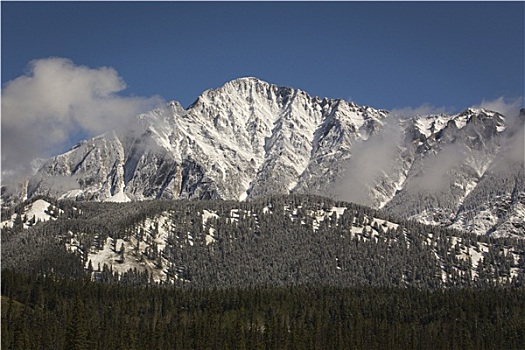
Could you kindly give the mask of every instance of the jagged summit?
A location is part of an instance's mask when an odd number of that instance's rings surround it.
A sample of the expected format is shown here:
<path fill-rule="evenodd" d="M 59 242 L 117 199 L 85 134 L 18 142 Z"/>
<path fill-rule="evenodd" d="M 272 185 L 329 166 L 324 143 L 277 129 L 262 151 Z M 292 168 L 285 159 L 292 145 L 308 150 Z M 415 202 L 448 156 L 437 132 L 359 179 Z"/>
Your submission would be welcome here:
<path fill-rule="evenodd" d="M 249 92 L 253 87 L 258 86 L 260 90 L 261 87 L 265 89 L 273 85 L 254 77 L 241 77 L 226 82 L 221 86 L 217 88 L 211 88 L 204 91 L 188 108 L 189 109 L 193 108 L 200 103 L 203 103 L 207 101 L 213 101 L 214 98 L 219 95 L 237 93 L 241 93 L 241 94 Z"/>
<path fill-rule="evenodd" d="M 498 193 L 513 197 L 505 201 L 517 218 L 525 211 L 514 193 L 523 193 L 522 184 L 512 169 L 499 174 L 494 163 L 501 151 L 501 144 L 510 134 L 505 117 L 493 111 L 470 108 L 453 116 L 445 114 L 404 118 L 392 115 L 387 111 L 336 99 L 314 97 L 303 91 L 268 83 L 254 77 L 242 77 L 228 82 L 218 88 L 204 91 L 191 106 L 185 109 L 176 101 L 137 117 L 137 126 L 131 135 L 108 133 L 80 143 L 75 148 L 44 163 L 25 188 L 28 198 L 41 194 L 87 200 L 140 200 L 152 198 L 213 198 L 243 200 L 278 193 L 309 193 L 337 196 L 418 220 L 462 228 L 471 227 L 483 210 L 484 199 L 464 217 L 462 212 L 472 196 L 481 196 L 490 176 L 502 179 L 491 187 Z M 509 220 L 498 210 L 490 215 L 494 222 L 489 229 L 496 233 L 500 224 Z M 475 229 L 481 233 L 489 231 L 480 226 Z"/>
<path fill-rule="evenodd" d="M 255 84 L 270 85 L 274 85 L 265 81 L 253 76 L 246 76 L 244 77 L 240 77 L 229 81 L 224 84 L 225 85 L 230 85 L 249 84 Z"/>

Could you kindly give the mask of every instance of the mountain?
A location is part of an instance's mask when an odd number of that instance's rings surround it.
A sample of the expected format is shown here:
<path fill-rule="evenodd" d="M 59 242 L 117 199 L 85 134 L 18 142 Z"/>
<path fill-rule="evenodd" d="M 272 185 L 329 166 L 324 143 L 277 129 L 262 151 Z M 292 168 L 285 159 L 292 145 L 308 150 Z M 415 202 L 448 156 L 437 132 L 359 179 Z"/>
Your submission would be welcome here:
<path fill-rule="evenodd" d="M 516 119 L 483 109 L 468 109 L 458 114 L 408 117 L 338 99 L 312 97 L 302 90 L 276 86 L 251 77 L 234 80 L 217 89 L 207 90 L 186 110 L 177 101 L 138 117 L 130 131 L 110 132 L 80 143 L 69 151 L 46 161 L 36 174 L 15 190 L 3 190 L 3 202 L 10 203 L 9 194 L 25 198 L 41 195 L 82 200 L 107 201 L 132 201 L 148 199 L 203 199 L 250 200 L 272 194 L 304 193 L 328 195 L 382 209 L 399 217 L 416 219 L 421 222 L 470 231 L 481 234 L 525 236 L 525 193 L 522 144 L 524 113 Z"/>
<path fill-rule="evenodd" d="M 395 162 L 404 165 L 401 174 L 404 181 L 384 207 L 388 212 L 425 223 L 452 227 L 479 234 L 508 235 L 516 235 L 523 236 L 525 217 L 525 188 L 523 144 L 523 112 L 518 120 L 508 120 L 500 114 L 485 110 L 469 109 L 457 115 L 437 117 L 433 116 L 416 118 L 405 134 L 404 151 Z"/>

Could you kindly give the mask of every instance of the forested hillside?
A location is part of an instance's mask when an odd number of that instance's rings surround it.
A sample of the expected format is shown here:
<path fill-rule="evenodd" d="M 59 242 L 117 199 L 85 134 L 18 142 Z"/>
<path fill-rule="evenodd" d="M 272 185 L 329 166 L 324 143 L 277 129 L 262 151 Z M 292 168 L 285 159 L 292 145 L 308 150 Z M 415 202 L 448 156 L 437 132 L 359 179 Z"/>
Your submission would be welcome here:
<path fill-rule="evenodd" d="M 429 288 L 479 286 L 522 286 L 525 279 L 525 240 L 516 238 L 493 238 L 397 219 L 378 211 L 350 203 L 338 202 L 322 197 L 301 195 L 267 197 L 249 202 L 221 201 L 149 201 L 126 203 L 105 203 L 58 201 L 48 198 L 41 198 L 4 213 L 3 217 L 12 219 L 2 222 L 2 267 L 19 271 L 53 273 L 68 276 L 89 275 L 92 280 L 137 285 L 160 283 L 182 287 L 219 288 L 259 286 L 326 285 L 345 287 L 356 286 Z M 42 202 L 50 204 L 42 214 L 27 215 L 35 212 L 35 206 L 43 207 Z"/>

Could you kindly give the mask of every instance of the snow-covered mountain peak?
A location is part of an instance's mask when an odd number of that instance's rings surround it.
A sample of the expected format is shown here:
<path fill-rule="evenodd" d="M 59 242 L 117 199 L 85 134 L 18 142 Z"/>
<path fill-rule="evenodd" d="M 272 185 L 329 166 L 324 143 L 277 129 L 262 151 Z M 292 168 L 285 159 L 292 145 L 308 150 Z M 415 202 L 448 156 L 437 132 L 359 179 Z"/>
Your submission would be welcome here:
<path fill-rule="evenodd" d="M 483 108 L 473 108 L 471 107 L 458 114 L 453 117 L 456 118 L 468 118 L 468 120 L 476 122 L 479 120 L 487 120 L 492 119 L 496 122 L 500 124 L 504 122 L 505 118 L 503 115 L 495 111 Z"/>
<path fill-rule="evenodd" d="M 497 112 L 481 108 L 469 108 L 459 113 L 451 115 L 441 114 L 418 116 L 412 118 L 415 127 L 427 138 L 434 134 L 444 131 L 444 129 L 457 130 L 463 129 L 468 124 L 472 129 L 477 125 L 481 128 L 487 128 L 496 132 L 500 132 L 505 130 L 505 117 Z"/>
<path fill-rule="evenodd" d="M 214 98 L 221 95 L 240 94 L 244 94 L 250 92 L 253 88 L 258 86 L 265 88 L 269 87 L 271 84 L 258 79 L 254 77 L 243 77 L 235 79 L 225 82 L 223 85 L 216 88 L 211 88 L 206 90 L 198 97 L 196 102 L 200 100 L 209 100 L 213 101 Z"/>
<path fill-rule="evenodd" d="M 101 140 L 118 140 L 119 138 L 115 130 L 112 130 L 98 136 L 96 136 L 92 139 L 94 143 L 95 142 Z"/>
<path fill-rule="evenodd" d="M 232 86 L 236 86 L 234 87 L 241 86 L 245 87 L 261 85 L 262 86 L 267 86 L 274 85 L 255 77 L 251 76 L 246 76 L 248 77 L 240 77 L 227 82 L 223 85 L 223 87 Z"/>
<path fill-rule="evenodd" d="M 174 112 L 182 114 L 184 111 L 185 113 L 185 108 L 177 101 L 174 100 L 167 103 L 167 107 L 174 111 Z"/>
<path fill-rule="evenodd" d="M 278 86 L 250 76 L 228 81 L 223 86 L 203 92 L 191 106 L 185 109 L 176 101 L 168 102 L 164 107 L 139 115 L 130 132 L 108 133 L 80 143 L 73 149 L 46 162 L 26 186 L 27 198 L 40 194 L 89 200 L 124 199 L 139 200 L 151 198 L 194 198 L 249 199 L 271 194 L 304 193 L 326 194 L 335 187 L 334 182 L 342 181 L 341 193 L 346 193 L 344 199 L 390 210 L 398 215 L 420 218 L 435 215 L 433 220 L 449 225 L 455 216 L 462 219 L 461 227 L 469 227 L 473 213 L 466 220 L 457 213 L 475 190 L 477 184 L 483 181 L 500 151 L 502 140 L 509 134 L 508 121 L 501 114 L 484 109 L 470 108 L 454 115 L 440 114 L 409 117 L 339 99 L 314 97 L 301 90 Z M 421 196 L 416 192 L 426 187 L 434 190 Z M 520 178 L 515 176 L 503 184 L 509 186 Z M 504 188 L 501 193 L 513 192 Z"/>

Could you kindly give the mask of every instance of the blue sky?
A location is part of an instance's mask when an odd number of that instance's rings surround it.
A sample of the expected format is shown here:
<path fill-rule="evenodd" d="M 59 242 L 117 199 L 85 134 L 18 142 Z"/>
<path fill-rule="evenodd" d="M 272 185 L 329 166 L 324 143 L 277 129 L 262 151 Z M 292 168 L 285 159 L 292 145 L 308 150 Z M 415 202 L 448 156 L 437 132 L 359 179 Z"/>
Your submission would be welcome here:
<path fill-rule="evenodd" d="M 151 96 L 159 95 L 168 100 L 179 100 L 186 108 L 204 89 L 219 87 L 225 82 L 241 76 L 254 76 L 270 82 L 302 89 L 314 95 L 353 100 L 357 103 L 388 109 L 410 106 L 415 107 L 425 103 L 454 110 L 459 110 L 486 99 L 522 97 L 524 88 L 524 2 L 518 2 L 363 2 L 157 2 L 153 3 L 139 2 L 2 2 L 2 84 L 23 74 L 29 61 L 52 56 L 69 58 L 76 64 L 96 68 L 102 66 L 112 66 L 127 84 L 121 95 Z"/>
<path fill-rule="evenodd" d="M 206 89 L 221 87 L 226 81 L 245 76 L 254 76 L 271 83 L 301 89 L 315 96 L 344 99 L 386 110 L 458 112 L 473 105 L 523 105 L 524 87 L 525 2 L 21 2 L 1 1 L 2 167 L 10 169 L 36 157 L 47 157 L 69 148 L 81 138 L 97 135 L 164 101 L 177 100 L 186 108 Z"/>

